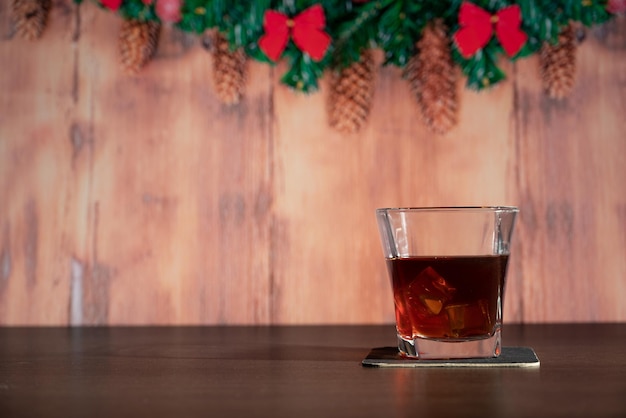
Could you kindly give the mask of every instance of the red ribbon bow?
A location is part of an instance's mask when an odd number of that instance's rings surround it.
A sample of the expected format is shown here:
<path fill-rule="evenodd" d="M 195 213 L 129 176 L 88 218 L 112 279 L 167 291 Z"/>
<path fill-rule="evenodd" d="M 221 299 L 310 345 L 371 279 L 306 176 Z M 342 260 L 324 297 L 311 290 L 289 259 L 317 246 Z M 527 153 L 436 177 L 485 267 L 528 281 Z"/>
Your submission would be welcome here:
<path fill-rule="evenodd" d="M 331 42 L 330 36 L 323 30 L 325 26 L 325 15 L 321 4 L 315 4 L 291 19 L 285 14 L 272 10 L 265 11 L 263 27 L 266 33 L 258 40 L 259 47 L 273 62 L 278 60 L 286 47 L 290 37 L 298 48 L 309 55 L 316 61 L 320 61 L 324 56 Z"/>
<path fill-rule="evenodd" d="M 521 10 L 519 5 L 512 5 L 499 10 L 496 14 L 492 14 L 470 2 L 463 2 L 460 8 L 459 17 L 460 29 L 452 36 L 462 56 L 468 59 L 488 43 L 492 36 L 495 28 L 495 35 L 507 54 L 511 57 L 517 54 L 526 42 L 528 37 L 520 28 L 521 24 Z"/>

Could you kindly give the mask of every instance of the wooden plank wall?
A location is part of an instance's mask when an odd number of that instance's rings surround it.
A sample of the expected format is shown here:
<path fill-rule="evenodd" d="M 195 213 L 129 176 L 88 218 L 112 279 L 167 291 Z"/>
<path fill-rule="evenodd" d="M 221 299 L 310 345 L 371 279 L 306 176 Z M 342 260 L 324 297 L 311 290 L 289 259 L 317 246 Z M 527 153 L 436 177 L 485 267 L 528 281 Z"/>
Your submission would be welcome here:
<path fill-rule="evenodd" d="M 197 38 L 166 27 L 155 60 L 138 76 L 125 76 L 117 64 L 117 34 L 119 19 L 87 2 L 78 7 L 69 0 L 56 0 L 43 38 L 31 43 L 15 38 L 9 20 L 8 1 L 0 5 L 0 325 L 389 323 L 393 321 L 391 294 L 374 221 L 374 209 L 382 206 L 465 205 L 507 204 L 520 206 L 505 302 L 505 322 L 626 321 L 626 30 L 624 17 L 588 32 L 578 51 L 577 86 L 569 99 L 549 100 L 541 91 L 536 56 L 505 66 L 510 80 L 489 91 L 478 93 L 459 88 L 461 106 L 459 126 L 445 136 L 432 135 L 419 121 L 417 108 L 398 69 L 382 67 L 377 72 L 375 99 L 369 123 L 359 135 L 344 136 L 328 128 L 325 108 L 328 79 L 323 79 L 320 92 L 307 96 L 292 92 L 277 82 L 285 68 L 252 63 L 244 101 L 233 108 L 220 104 L 211 82 L 211 57 Z"/>

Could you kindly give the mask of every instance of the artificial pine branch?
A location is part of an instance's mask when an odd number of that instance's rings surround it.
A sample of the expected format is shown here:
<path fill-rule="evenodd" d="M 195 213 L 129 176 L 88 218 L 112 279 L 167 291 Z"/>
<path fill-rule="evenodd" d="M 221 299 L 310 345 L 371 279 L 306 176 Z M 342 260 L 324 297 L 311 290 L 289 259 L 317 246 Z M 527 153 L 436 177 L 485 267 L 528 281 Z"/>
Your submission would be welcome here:
<path fill-rule="evenodd" d="M 323 30 L 333 38 L 324 60 L 315 61 L 295 46 L 291 36 L 279 60 L 286 62 L 287 70 L 280 79 L 282 83 L 298 91 L 312 92 L 317 89 L 319 79 L 327 69 L 342 68 L 358 60 L 361 49 L 378 48 L 384 52 L 384 63 L 404 68 L 415 53 L 415 44 L 426 25 L 433 20 L 439 19 L 456 32 L 459 26 L 459 11 L 464 0 L 425 0 L 421 1 L 395 0 L 358 1 L 334 0 L 303 1 L 265 0 L 252 1 L 246 0 L 186 0 L 171 3 L 181 5 L 174 15 L 180 15 L 180 20 L 174 24 L 182 30 L 200 34 L 209 29 L 217 29 L 226 35 L 230 45 L 243 48 L 248 57 L 266 63 L 272 63 L 259 47 L 259 40 L 265 33 L 265 15 L 270 10 L 286 14 L 291 19 L 316 3 L 326 12 Z M 521 11 L 521 29 L 528 37 L 526 44 L 513 58 L 506 55 L 495 35 L 470 58 L 464 58 L 453 48 L 453 60 L 467 77 L 467 86 L 477 90 L 488 88 L 505 79 L 506 75 L 498 65 L 501 59 L 512 60 L 539 52 L 544 42 L 554 42 L 557 36 L 555 29 L 561 27 L 567 22 L 579 22 L 586 26 L 601 24 L 615 16 L 607 7 L 607 0 L 561 0 L 507 1 L 501 0 L 481 1 L 473 0 L 476 4 L 492 15 L 507 6 L 518 5 Z M 160 22 L 156 6 L 162 2 L 138 0 L 92 0 L 104 8 L 115 12 L 124 18 Z M 38 1 L 34 0 L 11 0 L 15 2 Z"/>

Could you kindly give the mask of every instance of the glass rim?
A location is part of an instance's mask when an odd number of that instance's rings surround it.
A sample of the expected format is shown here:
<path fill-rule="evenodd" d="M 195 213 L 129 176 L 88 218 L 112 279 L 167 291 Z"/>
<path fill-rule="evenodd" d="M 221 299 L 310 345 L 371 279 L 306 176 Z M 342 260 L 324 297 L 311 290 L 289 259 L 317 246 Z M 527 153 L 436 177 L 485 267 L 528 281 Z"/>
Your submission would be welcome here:
<path fill-rule="evenodd" d="M 397 212 L 519 212 L 519 208 L 515 206 L 434 206 L 430 207 L 397 207 L 377 208 L 376 213 Z"/>

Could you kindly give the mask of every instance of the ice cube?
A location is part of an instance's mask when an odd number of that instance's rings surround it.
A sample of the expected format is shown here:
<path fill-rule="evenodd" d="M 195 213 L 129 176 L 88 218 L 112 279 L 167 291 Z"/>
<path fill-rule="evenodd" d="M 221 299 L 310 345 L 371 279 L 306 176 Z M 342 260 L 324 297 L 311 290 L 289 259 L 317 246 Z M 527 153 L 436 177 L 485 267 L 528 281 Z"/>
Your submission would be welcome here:
<path fill-rule="evenodd" d="M 418 274 L 408 287 L 407 292 L 410 305 L 428 315 L 438 315 L 447 301 L 450 300 L 453 294 L 456 289 L 449 284 L 433 267 L 427 267 Z"/>
<path fill-rule="evenodd" d="M 454 336 L 459 336 L 459 334 L 465 327 L 465 311 L 469 305 L 465 304 L 457 304 L 453 305 L 449 305 L 445 308 L 448 315 L 450 328 Z"/>
<path fill-rule="evenodd" d="M 489 312 L 488 303 L 486 300 L 482 299 L 475 303 L 459 304 L 455 304 L 444 306 L 449 319 L 449 325 L 454 337 L 463 337 L 475 335 L 489 334 L 492 330 L 493 326 Z"/>

